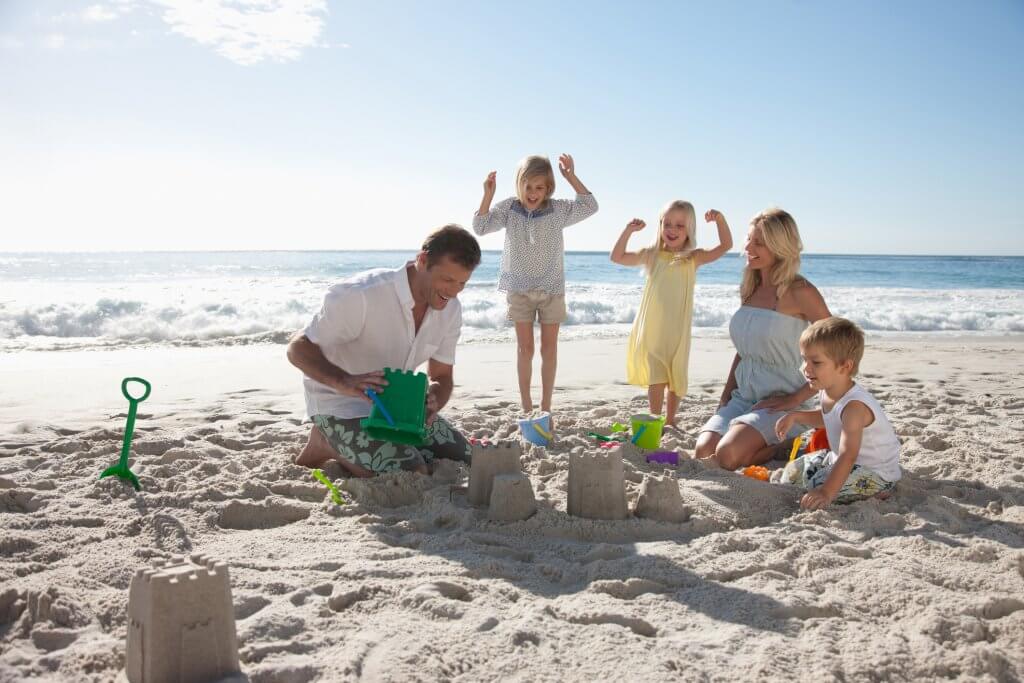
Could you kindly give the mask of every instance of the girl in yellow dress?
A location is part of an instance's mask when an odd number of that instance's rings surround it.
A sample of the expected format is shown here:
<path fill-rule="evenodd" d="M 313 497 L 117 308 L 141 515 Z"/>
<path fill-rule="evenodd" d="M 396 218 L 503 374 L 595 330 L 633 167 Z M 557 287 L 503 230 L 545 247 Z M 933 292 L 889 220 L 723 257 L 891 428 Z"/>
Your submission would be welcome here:
<path fill-rule="evenodd" d="M 696 249 L 696 216 L 694 208 L 689 202 L 677 200 L 668 204 L 661 213 L 659 231 L 653 245 L 636 252 L 626 251 L 631 234 L 645 228 L 646 222 L 635 218 L 626 225 L 610 255 L 611 260 L 620 265 L 644 267 L 647 275 L 646 283 L 630 336 L 627 354 L 627 381 L 631 384 L 648 387 L 650 413 L 660 415 L 667 394 L 666 424 L 674 427 L 679 400 L 687 391 L 694 286 L 697 267 L 717 260 L 732 247 L 731 232 L 723 214 L 715 209 L 705 213 L 705 221 L 716 223 L 720 244 L 712 250 Z"/>

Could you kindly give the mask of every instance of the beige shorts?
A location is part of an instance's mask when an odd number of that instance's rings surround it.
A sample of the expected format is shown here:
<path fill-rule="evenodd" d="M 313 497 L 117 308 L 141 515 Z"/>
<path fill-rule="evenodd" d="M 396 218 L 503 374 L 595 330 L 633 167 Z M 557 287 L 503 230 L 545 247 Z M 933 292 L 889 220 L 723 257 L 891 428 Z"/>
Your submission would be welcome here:
<path fill-rule="evenodd" d="M 556 324 L 564 322 L 567 317 L 565 298 L 564 294 L 552 294 L 538 290 L 507 293 L 508 309 L 508 319 L 514 323 L 527 322 L 532 323 L 538 319 L 543 324 Z"/>

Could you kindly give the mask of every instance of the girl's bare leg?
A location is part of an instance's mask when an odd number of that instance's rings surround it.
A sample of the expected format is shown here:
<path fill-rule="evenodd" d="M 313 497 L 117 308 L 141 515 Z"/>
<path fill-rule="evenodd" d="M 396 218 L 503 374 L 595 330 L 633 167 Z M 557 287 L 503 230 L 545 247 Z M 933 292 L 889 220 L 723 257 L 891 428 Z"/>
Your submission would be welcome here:
<path fill-rule="evenodd" d="M 667 385 L 664 383 L 650 385 L 648 389 L 649 407 L 652 415 L 660 415 L 662 410 L 665 392 Z"/>
<path fill-rule="evenodd" d="M 557 365 L 557 341 L 560 323 L 541 323 L 541 350 L 542 362 L 541 366 L 542 382 L 542 394 L 541 409 L 550 413 Z"/>
<path fill-rule="evenodd" d="M 517 370 L 522 410 L 527 413 L 533 410 L 533 405 L 530 392 L 531 388 L 532 368 L 534 349 L 533 322 L 515 322 L 515 328 L 517 343 Z"/>
<path fill-rule="evenodd" d="M 676 425 L 676 415 L 681 398 L 671 391 L 667 390 L 666 424 L 674 428 Z"/>

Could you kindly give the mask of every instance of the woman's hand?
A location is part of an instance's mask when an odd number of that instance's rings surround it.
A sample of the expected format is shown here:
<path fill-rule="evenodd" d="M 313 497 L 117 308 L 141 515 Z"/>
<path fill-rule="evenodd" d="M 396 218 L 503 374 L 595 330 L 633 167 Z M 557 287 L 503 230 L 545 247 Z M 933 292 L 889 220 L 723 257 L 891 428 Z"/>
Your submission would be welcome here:
<path fill-rule="evenodd" d="M 483 184 L 484 193 L 492 197 L 495 193 L 496 189 L 496 171 L 492 171 L 487 175 Z"/>
<path fill-rule="evenodd" d="M 800 405 L 799 395 L 790 394 L 781 396 L 770 397 L 756 403 L 752 406 L 752 410 L 768 410 L 778 412 L 788 412 Z"/>

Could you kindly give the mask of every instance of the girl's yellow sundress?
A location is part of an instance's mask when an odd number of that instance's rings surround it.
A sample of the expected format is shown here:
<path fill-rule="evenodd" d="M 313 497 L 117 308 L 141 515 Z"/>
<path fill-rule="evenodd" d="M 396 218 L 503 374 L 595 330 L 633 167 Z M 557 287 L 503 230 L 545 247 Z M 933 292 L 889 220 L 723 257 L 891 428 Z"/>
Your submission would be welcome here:
<path fill-rule="evenodd" d="M 627 356 L 627 380 L 630 384 L 642 386 L 667 383 L 670 391 L 679 396 L 685 395 L 688 387 L 688 360 L 691 342 L 691 330 L 696 264 L 692 257 L 680 259 L 672 252 L 659 250 L 651 266 L 629 340 Z"/>

